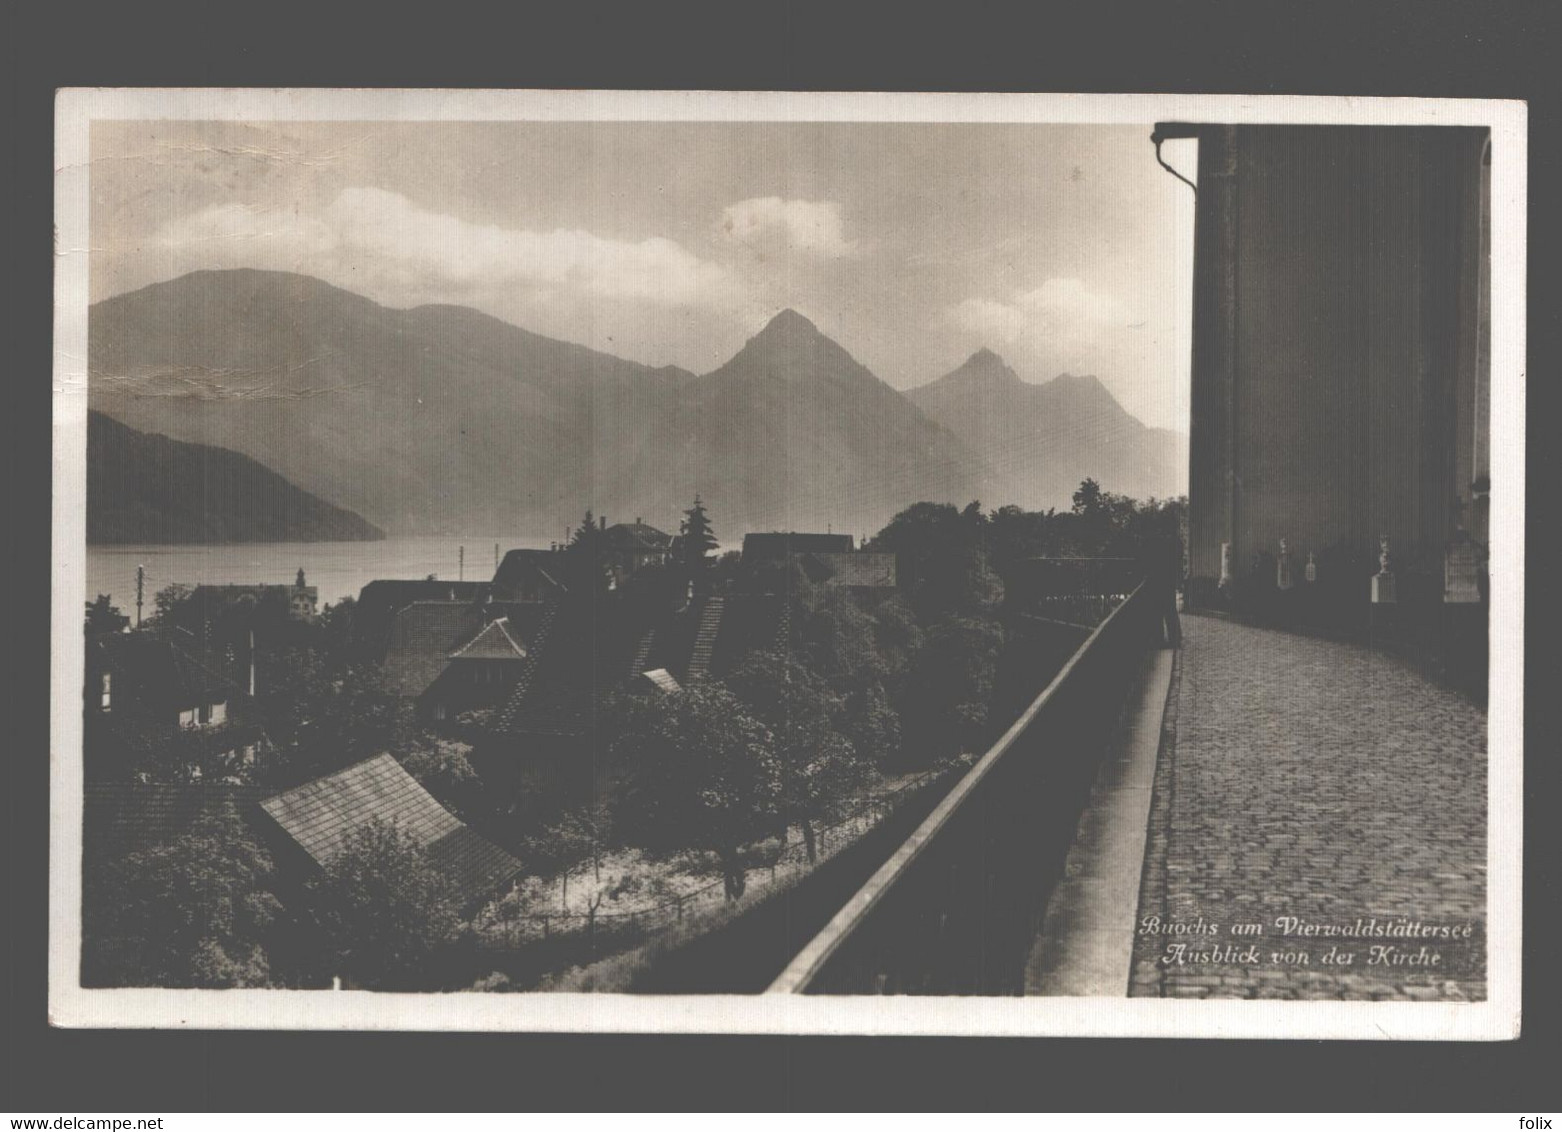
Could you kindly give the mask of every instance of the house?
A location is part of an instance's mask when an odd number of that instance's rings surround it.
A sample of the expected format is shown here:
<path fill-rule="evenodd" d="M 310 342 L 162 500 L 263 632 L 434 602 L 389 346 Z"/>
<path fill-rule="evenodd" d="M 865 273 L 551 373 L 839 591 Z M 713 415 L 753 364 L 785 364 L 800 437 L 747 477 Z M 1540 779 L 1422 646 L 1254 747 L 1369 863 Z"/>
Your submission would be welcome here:
<path fill-rule="evenodd" d="M 299 569 L 294 585 L 266 584 L 198 584 L 186 602 L 183 621 L 196 620 L 204 624 L 217 623 L 228 610 L 246 605 L 263 618 L 268 615 L 293 622 L 312 622 L 318 616 L 318 587 L 306 585 L 305 572 Z"/>
<path fill-rule="evenodd" d="M 774 595 L 701 596 L 680 607 L 631 600 L 620 592 L 587 597 L 576 595 L 553 603 L 539 624 L 520 677 L 499 710 L 494 732 L 473 751 L 472 762 L 491 790 L 510 799 L 514 808 L 539 813 L 588 798 L 608 785 L 617 773 L 604 724 L 614 694 L 626 691 L 674 691 L 694 683 L 722 678 L 754 650 L 784 645 L 788 623 L 784 598 Z"/>
<path fill-rule="evenodd" d="M 614 584 L 621 584 L 644 567 L 652 565 L 665 565 L 670 561 L 674 537 L 648 525 L 637 517 L 633 523 L 622 523 L 604 527 L 604 553 Z"/>
<path fill-rule="evenodd" d="M 397 613 L 416 602 L 439 602 L 480 607 L 488 602 L 493 594 L 493 582 L 381 579 L 372 581 L 362 588 L 354 604 L 350 634 L 354 647 L 371 660 L 383 660 L 390 642 L 390 634 Z"/>
<path fill-rule="evenodd" d="M 514 549 L 507 552 L 496 571 L 491 584 L 491 595 L 496 600 L 508 602 L 540 602 L 564 592 L 565 564 L 563 551 L 555 547 L 547 550 Z"/>
<path fill-rule="evenodd" d="M 168 633 L 138 632 L 105 634 L 87 643 L 86 658 L 88 710 L 102 715 L 135 716 L 157 723 L 186 728 L 213 727 L 226 722 L 229 699 L 246 691 L 243 674 L 229 656 L 206 649 L 196 638 L 176 630 Z"/>
<path fill-rule="evenodd" d="M 272 838 L 279 868 L 300 882 L 330 863 L 354 834 L 377 820 L 395 825 L 427 853 L 430 864 L 448 881 L 450 894 L 465 912 L 502 892 L 522 871 L 521 862 L 470 828 L 443 807 L 389 754 L 383 754 L 262 800 L 258 806 L 274 828 Z"/>
<path fill-rule="evenodd" d="M 765 532 L 745 534 L 742 550 L 742 560 L 745 565 L 786 562 L 794 556 L 806 553 L 850 555 L 856 550 L 850 534 L 783 532 Z"/>
<path fill-rule="evenodd" d="M 895 554 L 857 551 L 850 535 L 789 532 L 750 533 L 744 539 L 741 562 L 746 573 L 768 589 L 777 586 L 776 567 L 795 566 L 814 584 L 833 582 L 863 594 L 895 590 L 897 583 L 897 559 Z"/>
<path fill-rule="evenodd" d="M 415 701 L 420 717 L 439 722 L 465 711 L 500 704 L 520 678 L 528 652 L 524 634 L 534 631 L 543 611 L 539 605 L 473 605 L 465 603 L 419 601 L 400 609 L 393 615 L 383 666 L 388 685 L 399 695 Z"/>
<path fill-rule="evenodd" d="M 104 634 L 87 642 L 84 689 L 85 727 L 84 752 L 92 777 L 119 777 L 123 768 L 170 751 L 174 735 L 184 735 L 178 749 L 197 764 L 209 766 L 227 760 L 251 764 L 267 745 L 259 726 L 230 718 L 230 704 L 251 692 L 254 669 L 229 653 L 219 653 L 202 645 L 196 638 L 177 630 L 161 633 L 146 631 Z"/>

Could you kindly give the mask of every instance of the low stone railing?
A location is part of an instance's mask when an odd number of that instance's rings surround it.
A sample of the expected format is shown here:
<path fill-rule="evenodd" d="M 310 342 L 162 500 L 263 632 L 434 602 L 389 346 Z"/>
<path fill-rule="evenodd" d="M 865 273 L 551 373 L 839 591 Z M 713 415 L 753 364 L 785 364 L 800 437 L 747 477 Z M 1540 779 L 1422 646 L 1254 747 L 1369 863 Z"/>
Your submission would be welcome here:
<path fill-rule="evenodd" d="M 1050 683 L 895 852 L 792 961 L 768 989 L 776 993 L 1020 994 L 1023 990 L 1025 964 L 1105 750 L 1113 736 L 1141 655 L 1160 640 L 1149 591 L 1141 584 L 1115 606 Z"/>

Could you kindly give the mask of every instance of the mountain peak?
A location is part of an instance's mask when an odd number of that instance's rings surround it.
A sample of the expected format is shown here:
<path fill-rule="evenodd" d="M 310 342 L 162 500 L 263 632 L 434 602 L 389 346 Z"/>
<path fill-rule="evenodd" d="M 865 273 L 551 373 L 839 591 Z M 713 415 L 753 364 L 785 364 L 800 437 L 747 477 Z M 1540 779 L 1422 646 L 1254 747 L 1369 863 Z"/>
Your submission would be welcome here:
<path fill-rule="evenodd" d="M 820 334 L 817 326 L 810 320 L 792 308 L 786 308 L 774 316 L 760 332 L 759 337 L 781 334 L 792 336 L 807 334 Z"/>
<path fill-rule="evenodd" d="M 1021 380 L 1012 368 L 1005 362 L 1003 358 L 990 349 L 984 346 L 971 355 L 956 372 L 964 372 L 981 376 L 1001 378 L 1015 382 Z"/>
<path fill-rule="evenodd" d="M 957 390 L 969 391 L 974 388 L 988 388 L 1002 386 L 1022 386 L 1023 381 L 1011 367 L 996 353 L 985 346 L 979 349 L 957 368 L 924 388 L 938 387 L 953 392 Z"/>
<path fill-rule="evenodd" d="M 1046 384 L 1056 386 L 1059 390 L 1070 389 L 1094 392 L 1098 390 L 1111 396 L 1110 392 L 1100 380 L 1094 375 L 1076 375 L 1066 372 L 1058 375 Z"/>

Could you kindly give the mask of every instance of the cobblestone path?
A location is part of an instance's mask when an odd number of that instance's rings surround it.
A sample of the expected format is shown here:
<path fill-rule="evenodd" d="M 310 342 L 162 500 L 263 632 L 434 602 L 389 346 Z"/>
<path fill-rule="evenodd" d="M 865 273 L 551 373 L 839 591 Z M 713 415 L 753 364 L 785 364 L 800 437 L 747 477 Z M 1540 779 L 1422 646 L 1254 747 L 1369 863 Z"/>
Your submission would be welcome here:
<path fill-rule="evenodd" d="M 1478 707 L 1422 677 L 1402 661 L 1361 647 L 1307 638 L 1209 617 L 1189 617 L 1166 717 L 1152 809 L 1130 991 L 1134 996 L 1329 999 L 1480 999 L 1485 997 L 1486 788 L 1486 719 Z M 1283 934 L 1283 917 L 1344 934 Z M 1399 933 L 1411 925 L 1470 933 L 1469 939 Z M 1262 935 L 1233 935 L 1233 927 L 1259 924 Z"/>

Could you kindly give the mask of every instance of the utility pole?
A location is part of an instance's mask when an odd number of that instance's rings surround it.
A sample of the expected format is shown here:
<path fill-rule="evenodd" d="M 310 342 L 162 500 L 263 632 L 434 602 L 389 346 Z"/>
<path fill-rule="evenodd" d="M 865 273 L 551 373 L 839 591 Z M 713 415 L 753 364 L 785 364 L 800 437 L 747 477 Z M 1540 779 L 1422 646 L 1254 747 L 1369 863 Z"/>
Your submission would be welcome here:
<path fill-rule="evenodd" d="M 499 543 L 494 543 L 494 566 L 496 573 L 500 564 Z"/>
<path fill-rule="evenodd" d="M 144 565 L 138 565 L 136 573 L 136 625 L 139 630 L 142 623 L 142 613 L 144 594 Z"/>
<path fill-rule="evenodd" d="M 458 548 L 458 581 L 464 581 L 464 544 Z"/>

